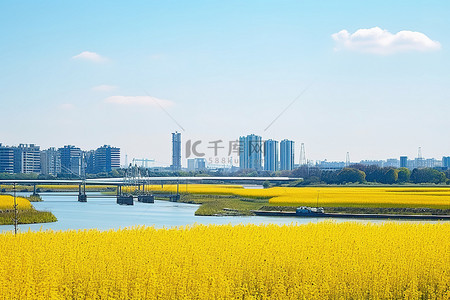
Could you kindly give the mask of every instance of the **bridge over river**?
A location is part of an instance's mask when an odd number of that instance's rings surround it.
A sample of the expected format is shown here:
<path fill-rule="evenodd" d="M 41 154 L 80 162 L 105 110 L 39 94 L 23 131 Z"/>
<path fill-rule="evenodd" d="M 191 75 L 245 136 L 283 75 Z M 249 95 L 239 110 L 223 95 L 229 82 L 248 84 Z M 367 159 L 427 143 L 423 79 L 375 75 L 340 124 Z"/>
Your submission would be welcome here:
<path fill-rule="evenodd" d="M 13 185 L 15 190 L 16 185 L 24 185 L 33 186 L 33 195 L 38 195 L 36 186 L 41 185 L 73 185 L 78 186 L 78 202 L 87 202 L 86 186 L 91 185 L 95 185 L 116 186 L 116 196 L 118 204 L 133 205 L 133 196 L 122 192 L 122 187 L 127 186 L 137 186 L 138 190 L 142 191 L 142 195 L 137 196 L 137 200 L 143 202 L 150 203 L 154 203 L 154 196 L 145 193 L 145 185 L 154 184 L 163 184 L 172 183 L 177 184 L 177 192 L 172 194 L 158 194 L 157 197 L 162 198 L 169 198 L 170 201 L 176 201 L 180 200 L 179 187 L 180 184 L 212 182 L 245 183 L 261 183 L 266 181 L 273 182 L 286 182 L 299 180 L 302 178 L 280 177 L 136 177 L 132 178 L 113 178 L 91 179 L 64 179 L 46 180 L 34 179 L 18 180 L 14 179 L 6 180 L 0 180 L 0 184 L 4 184 Z"/>

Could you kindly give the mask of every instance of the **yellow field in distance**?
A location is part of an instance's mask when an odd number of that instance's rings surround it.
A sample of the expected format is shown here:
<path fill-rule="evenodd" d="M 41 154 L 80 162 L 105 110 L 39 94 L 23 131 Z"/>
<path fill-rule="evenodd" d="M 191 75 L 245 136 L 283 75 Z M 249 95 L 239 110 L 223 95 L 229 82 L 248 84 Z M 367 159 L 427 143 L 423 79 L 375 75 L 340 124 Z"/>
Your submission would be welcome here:
<path fill-rule="evenodd" d="M 432 187 L 276 187 L 265 189 L 245 189 L 241 186 L 235 185 L 180 184 L 179 189 L 180 193 L 220 195 L 232 195 L 249 198 L 263 198 L 270 199 L 268 202 L 274 205 L 289 206 L 316 206 L 318 201 L 318 206 L 329 207 L 336 206 L 359 207 L 420 207 L 450 209 L 450 188 Z M 147 185 L 145 190 L 159 192 L 176 192 L 176 185 Z M 135 187 L 128 187 L 128 190 L 135 190 Z"/>

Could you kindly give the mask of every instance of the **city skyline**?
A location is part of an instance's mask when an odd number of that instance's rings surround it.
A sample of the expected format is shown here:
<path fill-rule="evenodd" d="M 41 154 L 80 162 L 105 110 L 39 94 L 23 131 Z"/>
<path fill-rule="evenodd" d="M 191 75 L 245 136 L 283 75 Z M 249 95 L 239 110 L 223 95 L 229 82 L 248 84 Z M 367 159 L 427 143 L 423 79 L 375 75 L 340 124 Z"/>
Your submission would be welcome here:
<path fill-rule="evenodd" d="M 449 95 L 450 40 L 448 15 L 450 4 L 444 1 L 428 2 L 413 1 L 410 5 L 381 0 L 374 3 L 314 1 L 204 3 L 195 1 L 188 4 L 132 1 L 126 5 L 112 5 L 103 1 L 71 3 L 25 1 L 26 5 L 9 2 L 1 2 L 0 34 L 4 37 L 1 44 L 0 97 L 3 123 L 14 124 L 2 132 L 2 144 L 36 143 L 44 148 L 71 144 L 86 149 L 94 148 L 98 141 L 120 147 L 122 157 L 147 157 L 169 166 L 171 158 L 170 132 L 181 131 L 186 140 L 230 140 L 248 131 L 277 141 L 287 137 L 298 145 L 305 143 L 307 159 L 339 161 L 349 152 L 353 161 L 403 156 L 414 157 L 421 146 L 425 157 L 446 157 L 450 143 L 443 135 L 443 130 L 448 127 Z"/>
<path fill-rule="evenodd" d="M 138 165 L 147 168 L 166 168 L 166 171 L 189 170 L 204 170 L 210 167 L 214 169 L 220 167 L 225 168 L 238 167 L 242 170 L 247 169 L 262 170 L 266 171 L 291 170 L 303 165 L 314 166 L 324 169 L 339 169 L 353 164 L 374 165 L 381 167 L 406 167 L 410 169 L 425 167 L 450 167 L 450 156 L 446 155 L 437 158 L 422 156 L 422 148 L 418 148 L 417 156 L 410 157 L 403 155 L 396 157 L 389 157 L 381 159 L 371 159 L 367 157 L 361 160 L 333 160 L 323 159 L 315 160 L 307 159 L 303 164 L 295 153 L 295 142 L 284 138 L 281 142 L 271 139 L 264 139 L 260 136 L 253 134 L 242 136 L 234 141 L 229 141 L 228 149 L 219 145 L 222 140 L 208 142 L 216 147 L 206 147 L 215 153 L 220 149 L 230 152 L 225 162 L 214 162 L 214 158 L 224 159 L 217 155 L 209 157 L 195 146 L 191 145 L 192 141 L 186 141 L 193 148 L 188 151 L 200 152 L 202 157 L 196 157 L 197 153 L 191 153 L 189 158 L 183 145 L 181 133 L 175 131 L 172 135 L 172 161 L 170 165 L 156 165 L 154 160 L 146 158 L 134 158 L 121 160 L 120 148 L 103 145 L 94 150 L 86 150 L 73 145 L 66 145 L 57 148 L 53 147 L 43 148 L 36 144 L 6 145 L 0 142 L 0 172 L 13 173 L 37 173 L 55 175 L 61 173 L 81 173 L 81 158 L 83 154 L 86 166 L 86 173 L 94 174 L 107 170 L 111 170 L 111 163 L 107 164 L 100 156 L 114 157 L 114 168 L 125 167 L 134 162 Z M 73 171 L 70 166 L 70 161 L 64 162 L 64 150 L 68 150 L 68 157 L 72 156 L 71 152 L 75 150 L 78 161 Z M 24 159 L 31 161 L 24 168 L 18 158 L 24 150 L 22 149 L 32 149 L 32 151 L 26 150 Z M 258 151 L 252 151 L 252 143 L 257 144 Z M 102 159 L 101 167 L 97 164 Z M 202 141 L 197 140 L 196 143 L 201 144 Z M 234 143 L 237 148 L 233 151 Z M 95 168 L 93 162 L 97 162 Z"/>
<path fill-rule="evenodd" d="M 40 145 L 32 144 L 21 144 L 14 146 L 0 144 L 0 174 L 39 174 L 55 176 L 70 176 L 83 177 L 87 174 L 92 174 L 107 173 L 122 167 L 120 159 L 120 148 L 104 145 L 99 147 L 94 150 L 83 150 L 73 145 L 65 145 L 59 148 L 51 147 L 47 149 L 41 149 Z"/>

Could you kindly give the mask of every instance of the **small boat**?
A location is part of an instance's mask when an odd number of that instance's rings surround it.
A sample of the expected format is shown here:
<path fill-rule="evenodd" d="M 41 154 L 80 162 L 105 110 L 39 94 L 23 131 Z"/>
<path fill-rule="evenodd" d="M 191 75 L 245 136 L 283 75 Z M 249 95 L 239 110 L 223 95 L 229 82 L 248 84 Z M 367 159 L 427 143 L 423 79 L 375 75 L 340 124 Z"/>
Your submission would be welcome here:
<path fill-rule="evenodd" d="M 320 207 L 311 207 L 301 206 L 303 207 L 298 207 L 296 210 L 296 215 L 299 216 L 316 216 L 322 214 L 324 214 L 324 208 Z"/>

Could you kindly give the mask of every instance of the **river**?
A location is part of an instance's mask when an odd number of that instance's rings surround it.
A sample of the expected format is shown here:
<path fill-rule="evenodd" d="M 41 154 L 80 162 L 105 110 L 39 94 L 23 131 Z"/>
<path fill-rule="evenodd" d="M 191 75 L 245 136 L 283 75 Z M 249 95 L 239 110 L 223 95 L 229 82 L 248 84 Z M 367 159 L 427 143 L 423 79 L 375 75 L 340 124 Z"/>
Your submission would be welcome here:
<path fill-rule="evenodd" d="M 301 224 L 323 222 L 324 218 L 302 218 L 280 217 L 248 216 L 225 216 L 221 217 L 207 216 L 195 216 L 194 214 L 199 205 L 156 200 L 153 204 L 142 203 L 135 201 L 133 206 L 118 205 L 115 198 L 94 198 L 101 193 L 88 193 L 88 202 L 84 203 L 78 202 L 76 195 L 67 195 L 67 193 L 42 193 L 41 196 L 44 201 L 40 202 L 34 202 L 33 206 L 38 210 L 50 211 L 57 217 L 58 221 L 53 223 L 31 224 L 18 225 L 21 232 L 30 230 L 34 231 L 51 229 L 56 231 L 61 230 L 95 229 L 106 230 L 145 225 L 157 228 L 202 224 L 277 224 L 281 225 L 294 223 Z M 0 225 L 0 232 L 13 230 L 13 225 Z M 385 222 L 382 220 L 358 220 L 358 222 L 371 222 L 376 223 Z M 337 222 L 351 221 L 355 223 L 355 219 L 331 219 Z"/>

